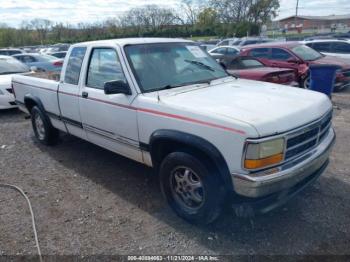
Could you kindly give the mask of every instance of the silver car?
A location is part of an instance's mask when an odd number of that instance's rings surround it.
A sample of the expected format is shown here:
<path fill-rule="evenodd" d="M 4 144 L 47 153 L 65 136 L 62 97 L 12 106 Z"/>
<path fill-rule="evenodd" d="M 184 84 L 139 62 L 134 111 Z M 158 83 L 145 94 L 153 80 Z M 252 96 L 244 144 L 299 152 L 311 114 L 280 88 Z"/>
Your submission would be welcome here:
<path fill-rule="evenodd" d="M 31 68 L 35 71 L 48 72 L 60 72 L 62 68 L 63 62 L 63 60 L 53 56 L 33 53 L 30 53 L 26 54 L 21 54 L 13 55 L 13 57 L 22 62 Z"/>

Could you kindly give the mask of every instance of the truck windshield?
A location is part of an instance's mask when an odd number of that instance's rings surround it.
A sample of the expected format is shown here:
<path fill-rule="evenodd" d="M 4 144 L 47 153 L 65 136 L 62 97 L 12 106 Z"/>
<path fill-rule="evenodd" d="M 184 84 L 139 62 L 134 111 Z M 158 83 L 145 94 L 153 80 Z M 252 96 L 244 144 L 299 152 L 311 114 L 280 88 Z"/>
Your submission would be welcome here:
<path fill-rule="evenodd" d="M 154 43 L 152 44 L 130 45 L 125 47 L 125 51 L 131 66 L 139 85 L 143 92 L 149 92 L 163 90 L 191 84 L 202 83 L 229 76 L 220 65 L 198 46 L 192 43 Z"/>
<path fill-rule="evenodd" d="M 305 45 L 301 45 L 294 47 L 292 50 L 293 52 L 305 61 L 312 61 L 317 60 L 323 57 L 322 54 L 321 54 L 313 49 Z"/>
<path fill-rule="evenodd" d="M 7 58 L 1 57 L 0 58 L 0 75 L 10 74 L 19 73 L 29 72 L 30 71 L 28 67 L 24 64 L 11 57 L 5 57 Z"/>

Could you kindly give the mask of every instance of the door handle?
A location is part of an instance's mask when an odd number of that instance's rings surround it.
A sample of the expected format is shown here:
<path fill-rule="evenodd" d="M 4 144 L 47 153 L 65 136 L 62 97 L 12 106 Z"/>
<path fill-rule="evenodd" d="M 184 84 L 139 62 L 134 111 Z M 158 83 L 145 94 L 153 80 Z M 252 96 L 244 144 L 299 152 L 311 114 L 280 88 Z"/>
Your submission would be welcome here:
<path fill-rule="evenodd" d="M 84 92 L 86 91 L 82 92 L 82 97 L 84 98 L 88 98 L 88 92 Z"/>

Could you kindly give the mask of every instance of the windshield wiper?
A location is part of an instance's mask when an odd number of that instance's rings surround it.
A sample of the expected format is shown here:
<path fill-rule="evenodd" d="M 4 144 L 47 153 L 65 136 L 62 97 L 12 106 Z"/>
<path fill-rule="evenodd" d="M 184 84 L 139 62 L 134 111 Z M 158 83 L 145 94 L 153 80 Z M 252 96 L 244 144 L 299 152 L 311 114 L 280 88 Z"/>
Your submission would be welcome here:
<path fill-rule="evenodd" d="M 146 91 L 149 92 L 160 91 L 164 90 L 171 89 L 183 86 L 184 85 L 174 85 L 168 84 L 162 87 L 151 89 Z"/>
<path fill-rule="evenodd" d="M 199 61 L 193 60 L 189 60 L 185 59 L 184 61 L 188 63 L 190 63 L 198 66 L 205 69 L 210 71 L 215 72 L 216 70 L 212 67 Z"/>

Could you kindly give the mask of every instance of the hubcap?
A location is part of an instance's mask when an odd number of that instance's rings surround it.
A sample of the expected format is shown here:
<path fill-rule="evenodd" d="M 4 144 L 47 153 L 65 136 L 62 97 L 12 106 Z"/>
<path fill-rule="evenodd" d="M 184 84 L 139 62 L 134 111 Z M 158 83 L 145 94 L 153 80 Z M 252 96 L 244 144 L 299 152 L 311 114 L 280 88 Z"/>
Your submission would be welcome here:
<path fill-rule="evenodd" d="M 36 114 L 34 118 L 35 125 L 37 133 L 39 139 L 42 140 L 45 138 L 45 131 L 44 124 L 39 114 Z"/>
<path fill-rule="evenodd" d="M 193 209 L 197 209 L 201 207 L 204 201 L 204 189 L 200 178 L 194 171 L 189 168 L 185 167 L 178 167 L 173 170 L 171 177 L 171 188 L 173 196 L 176 202 L 181 205 Z"/>

